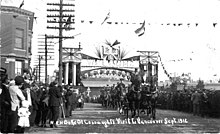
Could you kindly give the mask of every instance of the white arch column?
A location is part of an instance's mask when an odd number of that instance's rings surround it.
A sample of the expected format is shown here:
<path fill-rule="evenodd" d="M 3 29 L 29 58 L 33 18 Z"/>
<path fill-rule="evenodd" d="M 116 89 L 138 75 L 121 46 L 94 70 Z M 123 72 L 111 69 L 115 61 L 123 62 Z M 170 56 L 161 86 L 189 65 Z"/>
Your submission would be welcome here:
<path fill-rule="evenodd" d="M 69 62 L 66 62 L 65 65 L 65 73 L 64 82 L 67 86 L 68 83 L 69 75 Z"/>
<path fill-rule="evenodd" d="M 76 86 L 76 64 L 78 64 L 74 62 L 70 63 L 72 64 L 72 85 L 75 86 Z"/>

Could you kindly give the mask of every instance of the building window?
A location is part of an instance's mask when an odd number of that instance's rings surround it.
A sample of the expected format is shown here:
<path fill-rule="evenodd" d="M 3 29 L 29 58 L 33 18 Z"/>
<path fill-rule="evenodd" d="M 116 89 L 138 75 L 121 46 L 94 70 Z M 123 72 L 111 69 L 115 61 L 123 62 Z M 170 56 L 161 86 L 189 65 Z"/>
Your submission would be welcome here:
<path fill-rule="evenodd" d="M 21 61 L 16 60 L 15 63 L 15 76 L 23 74 L 22 73 L 22 66 L 23 62 Z"/>
<path fill-rule="evenodd" d="M 23 49 L 24 48 L 24 44 L 23 46 L 24 42 L 24 31 L 25 30 L 21 29 L 16 28 L 15 35 L 15 48 Z"/>
<path fill-rule="evenodd" d="M 30 55 L 32 55 L 31 48 L 32 47 L 31 44 L 31 36 L 29 34 L 28 39 L 28 51 Z"/>

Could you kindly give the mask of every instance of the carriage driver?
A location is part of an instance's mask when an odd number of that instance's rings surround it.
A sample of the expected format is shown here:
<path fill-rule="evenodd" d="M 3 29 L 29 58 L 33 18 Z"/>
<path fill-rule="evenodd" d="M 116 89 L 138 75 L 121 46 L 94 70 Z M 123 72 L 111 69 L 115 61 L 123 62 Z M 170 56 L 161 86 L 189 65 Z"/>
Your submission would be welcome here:
<path fill-rule="evenodd" d="M 135 70 L 133 74 L 132 72 L 131 79 L 131 87 L 135 88 L 134 89 L 134 91 L 139 91 L 140 90 L 140 86 L 142 81 L 139 68 L 135 68 Z"/>

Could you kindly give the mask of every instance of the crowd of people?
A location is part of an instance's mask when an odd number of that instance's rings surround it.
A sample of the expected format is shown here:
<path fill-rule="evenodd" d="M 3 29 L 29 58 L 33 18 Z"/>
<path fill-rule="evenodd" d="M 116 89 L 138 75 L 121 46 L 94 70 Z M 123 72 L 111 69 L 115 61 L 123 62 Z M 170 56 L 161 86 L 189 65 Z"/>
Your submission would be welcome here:
<path fill-rule="evenodd" d="M 174 110 L 191 113 L 194 115 L 198 116 L 207 117 L 220 117 L 220 91 L 213 90 L 201 89 L 192 88 L 190 89 L 185 90 L 169 91 L 159 91 L 159 94 L 157 102 L 157 107 L 161 109 Z"/>
<path fill-rule="evenodd" d="M 56 123 L 59 118 L 67 118 L 72 116 L 72 112 L 77 108 L 83 108 L 85 102 L 101 102 L 105 106 L 111 106 L 114 108 L 120 107 L 120 95 L 127 92 L 127 88 L 123 82 L 122 78 L 118 84 L 111 86 L 113 87 L 108 86 L 101 92 L 101 96 L 97 98 L 90 98 L 89 100 L 85 94 L 76 92 L 72 86 L 67 85 L 63 86 L 59 85 L 57 79 L 54 79 L 50 84 L 46 84 L 38 83 L 29 79 L 28 71 L 23 70 L 24 74 L 20 76 L 16 76 L 15 78 L 10 80 L 8 79 L 6 71 L 3 74 L 1 71 L 1 77 L 0 100 L 1 105 L 0 110 L 0 122 L 1 124 L 0 129 L 2 133 L 24 133 L 26 129 L 30 129 L 32 127 L 50 127 L 52 128 L 57 127 Z M 172 110 L 176 110 L 191 113 L 194 115 L 203 117 L 207 116 L 212 117 L 220 117 L 220 91 L 209 90 L 203 89 L 189 89 L 185 90 L 159 90 L 158 93 L 157 104 L 157 108 Z M 105 104 L 103 100 L 108 100 Z"/>
<path fill-rule="evenodd" d="M 178 111 L 191 113 L 196 116 L 207 117 L 220 117 L 220 91 L 218 90 L 214 90 L 197 88 L 189 87 L 191 88 L 183 89 L 184 90 L 164 89 L 160 88 L 157 92 L 158 92 L 158 95 L 156 107 L 160 109 L 174 110 Z M 106 105 L 109 106 L 114 105 L 110 102 L 114 102 L 114 92 L 111 96 L 113 90 L 118 86 L 108 86 L 103 90 L 101 90 L 101 95 L 99 100 L 102 100 L 99 102 L 103 104 L 102 105 L 106 107 Z M 119 101 L 118 99 L 115 101 Z"/>
<path fill-rule="evenodd" d="M 28 129 L 35 127 L 50 127 L 52 128 L 57 127 L 56 123 L 59 118 L 66 118 L 72 116 L 72 111 L 79 107 L 79 108 L 83 108 L 84 100 L 84 95 L 75 91 L 73 87 L 67 85 L 63 86 L 58 85 L 58 81 L 55 79 L 49 84 L 43 84 L 37 83 L 28 79 L 28 73 L 24 71 L 24 74 L 20 76 L 17 76 L 13 79 L 9 80 L 6 73 L 1 73 L 0 101 L 1 105 L 0 110 L 0 119 L 1 125 L 0 127 L 1 133 L 24 133 Z"/>

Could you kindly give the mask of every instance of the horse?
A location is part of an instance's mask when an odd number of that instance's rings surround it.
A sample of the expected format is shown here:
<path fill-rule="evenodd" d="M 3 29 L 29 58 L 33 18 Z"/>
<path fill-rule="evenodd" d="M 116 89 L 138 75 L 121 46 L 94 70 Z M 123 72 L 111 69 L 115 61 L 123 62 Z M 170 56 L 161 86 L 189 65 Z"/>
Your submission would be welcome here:
<path fill-rule="evenodd" d="M 100 90 L 100 101 L 102 106 L 104 107 L 104 90 Z"/>
<path fill-rule="evenodd" d="M 143 84 L 141 86 L 142 91 L 141 89 L 141 103 L 140 108 L 143 110 L 141 111 L 145 113 L 145 110 L 147 110 L 147 115 L 148 117 L 151 113 L 152 118 L 155 119 L 156 111 L 156 104 L 157 98 L 158 96 L 157 91 L 153 91 L 154 89 L 154 87 L 150 87 L 149 85 Z"/>
<path fill-rule="evenodd" d="M 117 109 L 119 106 L 119 99 L 118 92 L 117 88 L 113 88 L 110 93 L 111 95 L 112 103 L 111 104 L 113 108 L 113 109 Z"/>
<path fill-rule="evenodd" d="M 112 88 L 111 90 L 107 92 L 107 107 L 110 108 L 115 108 L 114 101 L 114 96 Z"/>
<path fill-rule="evenodd" d="M 132 87 L 129 87 L 129 90 L 127 94 L 126 93 L 126 98 L 127 98 L 129 105 L 128 103 L 129 109 L 130 109 L 132 114 L 132 118 L 136 116 L 136 110 L 138 114 L 139 117 L 139 112 L 141 101 L 141 94 L 139 90 L 134 90 L 134 86 L 130 86 Z"/>
<path fill-rule="evenodd" d="M 112 90 L 105 89 L 103 90 L 101 90 L 101 94 L 100 97 L 102 106 L 106 108 L 111 108 L 109 107 L 114 108 L 115 108 L 115 102 L 116 98 L 115 100 L 114 90 L 110 89 Z"/>
<path fill-rule="evenodd" d="M 147 86 L 143 84 L 139 87 L 141 89 L 137 90 L 134 90 L 134 86 L 130 87 L 130 88 L 127 94 L 126 95 L 128 102 L 129 102 L 128 107 L 131 111 L 131 116 L 132 118 L 136 116 L 136 113 L 139 118 L 140 113 L 147 111 L 147 115 L 149 116 L 150 114 L 152 118 L 155 119 L 156 117 L 156 103 L 158 95 L 157 91 L 152 92 L 152 88 L 155 88 L 153 87 L 147 87 Z M 127 113 L 127 118 L 128 116 L 128 111 Z M 141 109 L 141 112 L 140 111 Z"/>
<path fill-rule="evenodd" d="M 154 119 L 156 119 L 156 105 L 158 96 L 158 92 L 156 91 L 152 93 L 151 103 L 151 107 L 152 117 Z"/>
<path fill-rule="evenodd" d="M 126 110 L 127 106 L 128 108 L 128 102 L 126 94 L 127 94 L 127 89 L 123 84 L 119 84 L 116 89 L 117 89 L 117 95 L 116 93 L 117 98 L 116 96 L 117 100 L 117 104 L 120 115 L 121 114 L 124 112 L 125 114 Z"/>

